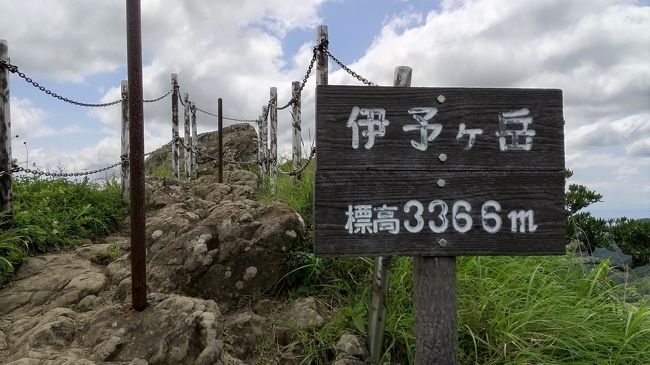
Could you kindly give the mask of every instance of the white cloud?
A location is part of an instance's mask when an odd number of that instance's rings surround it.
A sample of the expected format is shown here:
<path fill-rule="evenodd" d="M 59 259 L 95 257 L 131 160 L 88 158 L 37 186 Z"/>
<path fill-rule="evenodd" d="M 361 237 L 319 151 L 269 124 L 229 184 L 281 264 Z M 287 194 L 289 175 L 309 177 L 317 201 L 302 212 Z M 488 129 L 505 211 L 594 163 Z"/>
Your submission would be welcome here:
<path fill-rule="evenodd" d="M 476 0 L 444 0 L 439 10 L 419 13 L 409 6 L 407 11 L 387 19 L 372 43 L 359 60 L 341 59 L 360 74 L 381 85 L 391 85 L 395 65 L 413 66 L 413 86 L 458 86 L 562 88 L 565 103 L 567 167 L 576 170 L 576 180 L 602 187 L 604 195 L 650 204 L 649 188 L 650 118 L 650 8 L 631 1 L 606 0 L 540 1 Z M 311 57 L 312 42 L 305 43 L 294 55 L 284 55 L 283 37 L 294 29 L 311 29 L 321 21 L 318 12 L 322 0 L 294 0 L 201 2 L 161 0 L 143 0 L 144 96 L 153 98 L 170 89 L 170 73 L 178 73 L 181 89 L 203 108 L 215 112 L 217 98 L 224 98 L 224 115 L 255 119 L 268 99 L 270 86 L 277 86 L 280 104 L 289 100 L 292 80 L 301 80 Z M 110 0 L 56 2 L 44 0 L 6 2 L 0 15 L 0 33 L 9 40 L 11 59 L 27 73 L 86 83 L 89 77 L 114 72 L 125 72 L 126 57 L 124 3 Z M 60 151 L 64 159 L 76 157 L 78 166 L 91 166 L 93 160 L 101 159 L 108 164 L 119 155 L 120 110 L 118 106 L 90 112 L 104 125 L 101 142 L 82 152 L 49 150 L 41 155 L 46 160 Z M 145 105 L 145 132 L 148 149 L 170 139 L 170 98 L 158 103 Z M 314 130 L 314 82 L 312 77 L 303 91 L 303 139 Z M 291 124 L 288 110 L 279 112 L 279 153 L 290 154 Z M 47 114 L 30 104 L 11 108 L 25 112 L 21 124 L 42 123 Z M 360 84 L 340 69 L 329 73 L 330 84 Z M 215 119 L 198 113 L 199 132 L 217 128 Z M 118 84 L 105 88 L 104 102 L 119 98 Z M 338 42 L 347 42 L 351 39 L 330 39 L 334 51 Z M 46 128 L 37 133 L 54 133 Z"/>

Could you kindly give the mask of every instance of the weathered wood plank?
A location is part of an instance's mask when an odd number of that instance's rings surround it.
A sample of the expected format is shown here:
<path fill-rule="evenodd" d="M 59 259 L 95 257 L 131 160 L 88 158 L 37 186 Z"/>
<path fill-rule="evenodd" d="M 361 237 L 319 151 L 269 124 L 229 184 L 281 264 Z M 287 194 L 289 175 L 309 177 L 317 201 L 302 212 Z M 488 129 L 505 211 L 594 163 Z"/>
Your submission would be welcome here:
<path fill-rule="evenodd" d="M 319 156 L 328 156 L 317 161 L 319 170 L 450 170 L 564 170 L 564 154 L 562 100 L 562 90 L 542 89 L 423 88 L 332 86 L 322 85 L 317 87 L 316 126 L 316 140 Z M 387 121 L 384 136 L 375 136 L 371 147 L 367 148 L 370 138 L 362 134 L 369 128 L 358 124 L 358 148 L 353 148 L 354 123 L 347 127 L 354 107 L 365 108 L 384 108 Z M 526 151 L 526 135 L 518 137 L 518 150 L 501 151 L 500 138 L 497 134 L 500 129 L 500 113 L 527 110 L 532 120 L 526 129 L 521 123 L 509 124 L 505 120 L 512 121 L 517 118 L 505 116 L 501 134 L 511 136 L 510 130 L 521 131 L 528 129 L 530 150 Z M 425 137 L 427 145 L 426 150 L 418 150 L 412 143 L 422 142 L 420 129 L 404 131 L 404 127 L 415 128 L 420 124 L 408 110 L 415 107 L 430 107 L 438 109 L 436 114 L 427 121 L 429 125 L 438 124 L 441 129 L 436 137 L 430 141 Z M 476 134 L 474 142 L 470 149 L 470 130 L 482 129 L 482 134 Z M 503 136 L 507 148 L 514 148 L 514 143 L 511 137 Z M 426 137 L 434 133 L 434 129 L 427 129 Z M 352 121 L 362 121 L 365 117 L 361 115 Z M 415 114 L 423 118 L 424 113 Z"/>
<path fill-rule="evenodd" d="M 561 171 L 534 172 L 530 171 L 480 172 L 420 171 L 317 171 L 315 179 L 315 253 L 324 256 L 350 256 L 413 255 L 436 256 L 485 255 L 552 255 L 565 253 L 564 176 Z M 399 232 L 395 234 L 384 231 L 373 233 L 350 233 L 346 226 L 350 205 L 370 205 L 375 209 L 384 205 L 398 207 L 393 216 L 399 220 Z M 495 233 L 487 232 L 482 223 L 482 205 L 491 200 L 497 201 L 502 209 L 498 214 L 501 220 L 501 228 Z M 421 202 L 423 209 L 422 218 L 424 226 L 417 234 L 406 230 L 405 221 L 414 227 L 418 223 L 414 217 L 417 206 L 410 207 L 408 213 L 404 211 L 405 204 L 412 199 Z M 457 229 L 453 225 L 453 206 L 457 205 L 457 213 L 463 213 L 467 211 L 459 201 L 465 201 L 471 208 L 469 214 L 473 222 L 468 231 L 461 234 L 458 229 L 464 229 L 465 223 L 458 214 Z M 435 233 L 428 224 L 430 220 L 437 228 L 445 225 L 439 216 L 443 208 L 441 204 L 434 205 L 434 213 L 428 211 L 429 205 L 433 200 L 440 200 L 447 205 L 447 227 L 442 233 Z M 486 214 L 496 212 L 495 206 L 487 206 L 485 215 L 488 229 L 497 223 Z M 520 210 L 522 215 L 531 210 L 534 224 L 530 225 L 527 218 L 516 217 Z M 511 231 L 512 219 L 508 214 L 515 211 L 515 233 Z M 524 233 L 520 232 L 520 219 L 524 219 Z M 372 211 L 374 220 L 378 212 Z M 438 244 L 441 239 L 445 239 L 444 244 Z M 533 226 L 535 232 L 529 232 Z"/>

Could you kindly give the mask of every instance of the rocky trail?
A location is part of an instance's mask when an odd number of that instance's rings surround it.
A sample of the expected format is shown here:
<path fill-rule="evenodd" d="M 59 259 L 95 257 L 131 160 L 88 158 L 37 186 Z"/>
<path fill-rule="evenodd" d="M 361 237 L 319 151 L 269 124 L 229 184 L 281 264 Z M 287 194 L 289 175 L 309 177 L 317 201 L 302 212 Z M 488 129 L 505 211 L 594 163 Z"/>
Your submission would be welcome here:
<path fill-rule="evenodd" d="M 147 256 L 148 308 L 141 312 L 132 311 L 130 303 L 131 286 L 128 230 L 65 252 L 35 256 L 20 267 L 13 281 L 0 291 L 0 363 L 17 365 L 41 364 L 296 364 L 300 362 L 302 350 L 293 337 L 296 330 L 315 328 L 325 324 L 320 312 L 322 304 L 312 297 L 278 298 L 271 296 L 275 285 L 290 270 L 288 253 L 298 244 L 305 230 L 304 220 L 285 203 L 256 201 L 257 175 L 243 168 L 256 160 L 255 132 L 249 125 L 236 125 L 223 129 L 227 164 L 223 183 L 217 183 L 213 172 L 214 160 L 200 157 L 200 178 L 189 183 L 162 178 L 148 178 L 146 182 L 147 220 Z M 336 344 L 335 365 L 363 364 L 367 356 L 363 340 L 345 333 Z M 168 162 L 170 149 L 168 144 L 149 158 L 147 169 L 152 171 Z M 216 155 L 210 141 L 217 133 L 206 133 L 198 139 L 206 155 Z M 280 349 L 274 354 L 260 352 L 264 346 Z M 111 255 L 120 256 L 112 262 Z"/>

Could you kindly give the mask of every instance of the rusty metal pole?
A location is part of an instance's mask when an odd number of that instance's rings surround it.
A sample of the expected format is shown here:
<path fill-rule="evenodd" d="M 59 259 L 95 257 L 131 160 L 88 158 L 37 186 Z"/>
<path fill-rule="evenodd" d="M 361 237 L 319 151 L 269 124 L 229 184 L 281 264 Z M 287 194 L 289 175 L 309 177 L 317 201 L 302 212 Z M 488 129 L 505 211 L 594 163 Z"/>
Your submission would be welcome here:
<path fill-rule="evenodd" d="M 146 260 L 146 234 L 144 202 L 145 193 L 144 184 L 144 128 L 143 105 L 142 64 L 141 24 L 141 5 L 140 0 L 126 0 L 127 40 L 127 58 L 129 97 L 128 99 L 130 140 L 130 172 L 131 182 L 130 191 L 131 253 L 132 293 L 132 301 L 133 309 L 140 311 L 144 310 L 147 305 Z"/>
<path fill-rule="evenodd" d="M 223 123 L 222 102 L 222 98 L 218 98 L 218 127 L 219 131 L 218 136 L 218 148 L 219 168 L 218 172 L 219 176 L 218 182 L 221 183 L 223 182 Z"/>
<path fill-rule="evenodd" d="M 10 105 L 9 72 L 6 67 L 0 67 L 0 170 L 8 171 L 12 167 L 11 140 Z M 0 212 L 8 214 L 7 220 L 0 221 L 0 226 L 11 223 L 12 219 L 12 187 L 11 174 L 0 175 Z M 6 40 L 0 40 L 0 59 L 9 62 L 8 45 Z"/>

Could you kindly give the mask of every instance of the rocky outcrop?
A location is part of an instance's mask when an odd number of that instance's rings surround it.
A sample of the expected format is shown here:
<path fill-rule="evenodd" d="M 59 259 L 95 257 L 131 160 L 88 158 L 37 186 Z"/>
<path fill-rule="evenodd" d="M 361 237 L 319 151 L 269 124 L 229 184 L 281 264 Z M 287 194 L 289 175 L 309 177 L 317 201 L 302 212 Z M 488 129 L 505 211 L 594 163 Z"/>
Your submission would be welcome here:
<path fill-rule="evenodd" d="M 253 126 L 249 124 L 236 124 L 223 127 L 224 166 L 224 170 L 240 170 L 257 163 L 257 135 Z M 197 136 L 198 154 L 198 175 L 213 175 L 218 168 L 218 141 L 219 131 L 202 133 Z M 145 162 L 145 174 L 149 176 L 156 175 L 160 170 L 171 170 L 171 141 L 150 154 Z"/>

